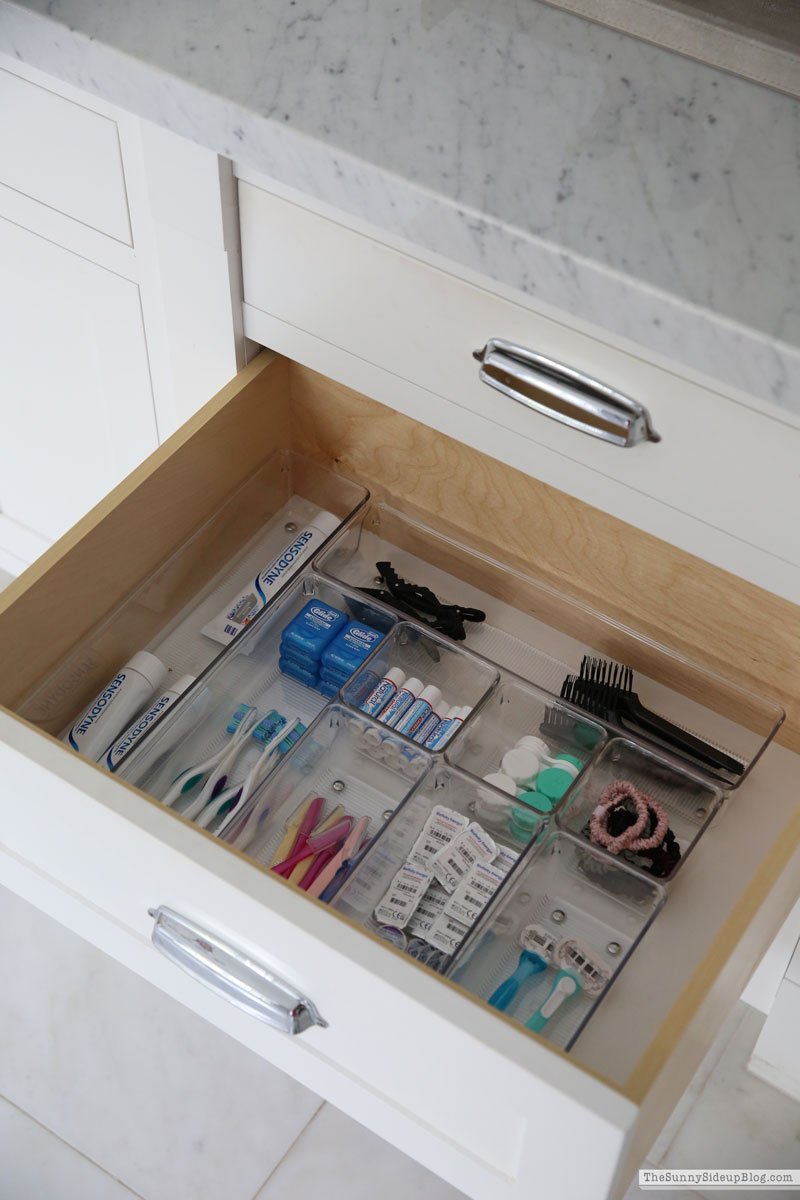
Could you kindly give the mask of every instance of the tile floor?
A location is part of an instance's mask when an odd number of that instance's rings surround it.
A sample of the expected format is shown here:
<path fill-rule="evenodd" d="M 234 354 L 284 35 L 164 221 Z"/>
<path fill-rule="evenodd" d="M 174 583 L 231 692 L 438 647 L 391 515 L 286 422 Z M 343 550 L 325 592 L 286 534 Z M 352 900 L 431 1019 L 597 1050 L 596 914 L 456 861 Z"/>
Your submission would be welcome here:
<path fill-rule="evenodd" d="M 0 961 L 8 965 L 0 992 L 0 1124 L 0 1200 L 227 1200 L 283 1200 L 324 1190 L 327 1200 L 398 1200 L 460 1200 L 458 1192 L 124 968 L 0 886 Z M 761 1014 L 740 1003 L 648 1157 L 653 1164 L 668 1166 L 800 1166 L 800 1106 L 746 1073 L 744 1068 L 763 1021 Z M 633 1185 L 626 1200 L 646 1195 Z M 173 1068 L 176 1044 L 180 1049 L 180 1069 Z M 691 1192 L 673 1193 L 694 1200 Z"/>

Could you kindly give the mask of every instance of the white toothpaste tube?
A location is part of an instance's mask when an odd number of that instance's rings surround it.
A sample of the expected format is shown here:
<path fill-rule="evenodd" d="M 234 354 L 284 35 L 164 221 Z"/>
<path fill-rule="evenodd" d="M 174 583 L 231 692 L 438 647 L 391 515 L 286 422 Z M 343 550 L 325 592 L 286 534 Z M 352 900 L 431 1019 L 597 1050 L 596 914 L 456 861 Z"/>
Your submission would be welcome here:
<path fill-rule="evenodd" d="M 442 697 L 441 691 L 434 685 L 429 685 L 420 693 L 419 697 L 402 716 L 395 726 L 398 732 L 402 733 L 410 738 L 414 737 L 417 731 L 427 719 L 433 709 L 440 701 Z"/>
<path fill-rule="evenodd" d="M 422 681 L 415 677 L 407 679 L 392 701 L 381 711 L 378 717 L 379 721 L 392 729 L 409 707 L 414 704 L 423 689 Z"/>
<path fill-rule="evenodd" d="M 391 668 L 360 705 L 362 711 L 371 716 L 377 716 L 394 698 L 399 688 L 405 681 L 405 673 L 398 668 Z"/>
<path fill-rule="evenodd" d="M 452 706 L 439 725 L 435 726 L 428 735 L 424 743 L 427 749 L 434 749 L 444 745 L 462 724 L 465 717 L 472 709 L 468 706 Z"/>
<path fill-rule="evenodd" d="M 412 738 L 422 745 L 426 745 L 428 739 L 441 725 L 451 708 L 447 701 L 440 699 L 440 701 L 434 704 L 432 709 L 428 716 L 418 728 Z"/>
<path fill-rule="evenodd" d="M 329 512 L 321 511 L 314 517 L 314 521 L 301 529 L 274 559 L 260 571 L 247 591 L 234 598 L 224 611 L 204 626 L 201 632 L 205 636 L 223 645 L 229 644 L 254 618 L 267 604 L 277 590 L 287 579 L 291 578 L 305 561 L 319 550 L 325 539 L 339 527 L 340 520 Z"/>
<path fill-rule="evenodd" d="M 141 736 L 157 722 L 166 710 L 195 680 L 196 676 L 186 675 L 179 678 L 173 686 L 161 693 L 157 700 L 144 712 L 108 750 L 105 755 L 105 762 L 109 769 L 116 767 L 136 745 Z"/>
<path fill-rule="evenodd" d="M 139 651 L 131 658 L 106 685 L 67 732 L 63 739 L 82 755 L 100 761 L 109 745 L 142 709 L 157 688 L 161 686 L 167 673 L 164 664 L 154 655 L 146 651 Z"/>

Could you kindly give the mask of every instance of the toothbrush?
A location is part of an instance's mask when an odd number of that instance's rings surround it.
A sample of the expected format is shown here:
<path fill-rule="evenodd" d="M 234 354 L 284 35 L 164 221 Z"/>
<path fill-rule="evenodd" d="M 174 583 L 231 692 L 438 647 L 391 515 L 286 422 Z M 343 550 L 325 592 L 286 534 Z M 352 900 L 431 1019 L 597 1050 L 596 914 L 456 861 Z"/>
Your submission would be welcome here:
<path fill-rule="evenodd" d="M 356 849 L 360 844 L 369 823 L 368 817 L 362 817 L 353 827 L 350 833 L 340 849 L 333 854 L 309 882 L 304 878 L 301 886 L 311 896 L 320 897 L 327 886 L 334 878 L 342 865 L 351 858 Z"/>
<path fill-rule="evenodd" d="M 183 811 L 182 815 L 189 820 L 194 820 L 203 810 L 208 802 L 219 794 L 223 789 L 236 760 L 246 745 L 248 736 L 259 719 L 256 709 L 250 709 L 243 717 L 230 742 L 227 749 L 210 772 L 199 794 Z"/>
<path fill-rule="evenodd" d="M 343 806 L 336 806 L 327 817 L 322 820 L 311 832 L 308 838 L 315 838 L 330 829 L 345 816 Z M 291 883 L 298 885 L 308 872 L 312 864 L 303 860 L 294 868 L 288 878 Z M 293 852 L 300 848 L 298 844 L 293 848 Z"/>
<path fill-rule="evenodd" d="M 179 774 L 163 798 L 162 803 L 169 807 L 207 776 L 216 783 L 219 778 L 217 773 L 221 764 L 227 759 L 232 747 L 238 748 L 257 719 L 258 714 L 251 706 L 240 703 L 226 727 L 226 731 L 232 735 L 231 743 L 227 743 L 218 751 L 204 762 L 188 768 Z"/>
<path fill-rule="evenodd" d="M 284 862 L 272 868 L 274 872 L 288 879 L 296 865 L 304 859 L 323 851 L 333 845 L 337 846 L 345 840 L 350 831 L 352 824 L 352 818 L 346 816 L 329 829 L 307 838 L 304 845 L 297 850 Z"/>
<path fill-rule="evenodd" d="M 263 747 L 242 784 L 230 786 L 212 798 L 197 818 L 196 825 L 205 829 L 217 815 L 231 815 L 240 809 L 249 797 L 254 787 L 261 782 L 267 771 L 269 755 L 265 752 L 268 745 L 277 737 L 287 720 L 274 711 L 257 725 L 251 734 Z"/>
<path fill-rule="evenodd" d="M 250 844 L 256 835 L 260 824 L 270 811 L 270 806 L 263 803 L 252 806 L 244 821 L 229 844 L 243 852 Z M 282 758 L 302 736 L 306 730 L 304 723 L 298 718 L 289 727 L 273 747 L 266 750 L 267 758 Z M 226 814 L 216 832 L 216 837 L 222 837 L 230 826 L 240 815 L 241 806 L 237 805 L 236 809 Z"/>
<path fill-rule="evenodd" d="M 506 1011 L 516 996 L 522 984 L 533 976 L 546 970 L 557 944 L 557 939 L 540 925 L 529 925 L 520 934 L 520 943 L 523 947 L 517 968 L 511 975 L 501 982 L 490 997 L 488 1003 L 500 1011 Z"/>

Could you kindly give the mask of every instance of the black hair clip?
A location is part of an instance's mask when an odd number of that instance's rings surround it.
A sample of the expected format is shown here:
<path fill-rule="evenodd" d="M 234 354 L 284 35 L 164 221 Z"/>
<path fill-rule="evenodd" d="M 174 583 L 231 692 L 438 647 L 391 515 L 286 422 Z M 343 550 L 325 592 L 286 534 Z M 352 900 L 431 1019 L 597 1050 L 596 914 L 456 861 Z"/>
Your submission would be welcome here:
<path fill-rule="evenodd" d="M 362 592 L 386 603 L 456 641 L 465 640 L 466 635 L 464 622 L 481 622 L 485 620 L 485 613 L 478 609 L 442 603 L 430 589 L 423 586 L 408 583 L 400 577 L 389 562 L 377 562 L 376 566 L 383 588 L 360 588 Z"/>

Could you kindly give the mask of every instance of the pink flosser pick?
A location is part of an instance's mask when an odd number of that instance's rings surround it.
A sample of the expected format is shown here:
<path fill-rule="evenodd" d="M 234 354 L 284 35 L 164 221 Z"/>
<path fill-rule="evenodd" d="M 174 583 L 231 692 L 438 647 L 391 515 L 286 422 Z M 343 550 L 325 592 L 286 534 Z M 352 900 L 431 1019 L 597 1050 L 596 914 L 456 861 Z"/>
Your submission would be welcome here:
<path fill-rule="evenodd" d="M 319 897 L 345 861 L 352 857 L 359 845 L 368 825 L 368 817 L 363 817 L 355 825 L 339 851 L 325 863 L 319 872 L 307 887 L 304 879 L 302 885 L 309 895 Z"/>
<path fill-rule="evenodd" d="M 296 866 L 305 859 L 329 848 L 338 846 L 348 835 L 351 829 L 352 817 L 344 817 L 329 829 L 307 838 L 304 846 L 299 846 L 290 857 L 271 869 L 283 877 L 288 877 Z"/>

